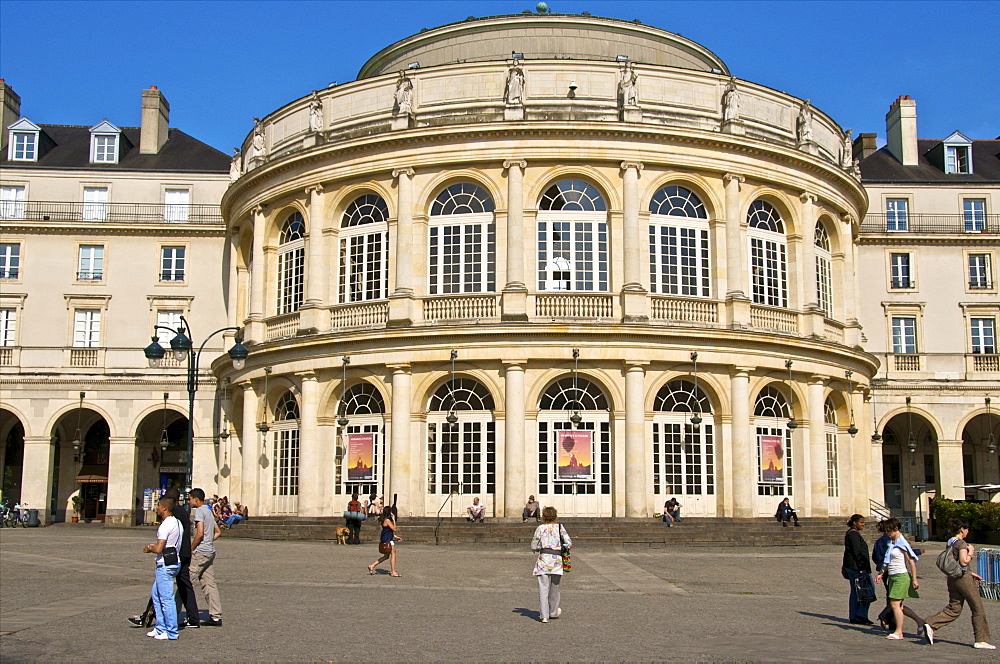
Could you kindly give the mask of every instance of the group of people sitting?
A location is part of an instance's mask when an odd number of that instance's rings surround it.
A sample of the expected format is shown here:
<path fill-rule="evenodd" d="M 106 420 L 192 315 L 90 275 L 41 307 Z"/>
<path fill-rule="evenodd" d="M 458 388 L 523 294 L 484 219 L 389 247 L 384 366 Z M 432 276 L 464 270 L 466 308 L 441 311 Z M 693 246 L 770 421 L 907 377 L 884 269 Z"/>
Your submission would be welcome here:
<path fill-rule="evenodd" d="M 240 521 L 247 520 L 249 516 L 247 507 L 238 502 L 233 505 L 230 504 L 227 496 L 219 497 L 214 494 L 211 503 L 212 511 L 215 519 L 220 528 L 230 528 Z"/>

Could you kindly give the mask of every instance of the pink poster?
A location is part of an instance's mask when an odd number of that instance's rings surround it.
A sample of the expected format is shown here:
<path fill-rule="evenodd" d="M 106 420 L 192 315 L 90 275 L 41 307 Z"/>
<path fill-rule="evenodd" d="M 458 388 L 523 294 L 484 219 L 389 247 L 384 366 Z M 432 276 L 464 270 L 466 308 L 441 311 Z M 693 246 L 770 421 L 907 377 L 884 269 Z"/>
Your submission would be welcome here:
<path fill-rule="evenodd" d="M 348 465 L 347 478 L 349 482 L 365 482 L 374 481 L 373 457 L 374 453 L 374 434 L 348 434 Z"/>
<path fill-rule="evenodd" d="M 784 482 L 784 439 L 779 436 L 760 436 L 759 440 L 760 448 L 760 482 L 765 483 L 772 483 L 779 484 Z"/>
<path fill-rule="evenodd" d="M 592 454 L 592 446 L 593 432 L 585 430 L 579 431 L 562 431 L 557 431 L 558 442 L 557 457 L 557 480 L 594 480 L 594 473 Z"/>

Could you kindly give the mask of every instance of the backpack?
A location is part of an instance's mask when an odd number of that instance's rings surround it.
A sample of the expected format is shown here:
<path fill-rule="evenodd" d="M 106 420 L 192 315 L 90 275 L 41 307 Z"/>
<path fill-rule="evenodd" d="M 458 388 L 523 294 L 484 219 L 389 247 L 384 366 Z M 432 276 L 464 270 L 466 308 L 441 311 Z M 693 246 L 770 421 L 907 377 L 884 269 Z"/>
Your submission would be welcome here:
<path fill-rule="evenodd" d="M 956 579 L 960 578 L 964 575 L 964 571 L 958 562 L 954 545 L 949 545 L 937 556 L 936 563 L 937 567 L 950 578 Z"/>

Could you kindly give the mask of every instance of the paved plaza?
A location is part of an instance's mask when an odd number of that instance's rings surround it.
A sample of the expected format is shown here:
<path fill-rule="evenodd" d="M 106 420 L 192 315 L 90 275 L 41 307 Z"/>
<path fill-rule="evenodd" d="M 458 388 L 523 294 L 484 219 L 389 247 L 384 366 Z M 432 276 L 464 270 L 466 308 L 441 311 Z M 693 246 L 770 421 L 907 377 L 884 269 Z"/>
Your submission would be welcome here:
<path fill-rule="evenodd" d="M 847 583 L 839 575 L 841 548 L 828 546 L 755 549 L 661 548 L 598 549 L 578 547 L 573 556 L 574 571 L 563 580 L 563 617 L 546 624 L 537 622 L 537 591 L 530 573 L 534 558 L 530 551 L 504 547 L 400 545 L 398 580 L 383 572 L 370 577 L 364 568 L 378 556 L 374 546 L 339 546 L 328 543 L 220 539 L 216 568 L 224 607 L 223 627 L 184 630 L 176 642 L 153 641 L 124 621 L 144 608 L 152 578 L 152 557 L 140 551 L 155 536 L 152 529 L 112 530 L 93 525 L 63 524 L 41 529 L 0 530 L 0 653 L 2 661 L 344 661 L 694 660 L 699 661 L 871 661 L 889 657 L 920 661 L 998 661 L 994 652 L 973 650 L 969 616 L 940 631 L 938 644 L 925 646 L 908 622 L 905 642 L 887 642 L 879 632 L 847 623 Z M 929 555 L 922 560 L 922 597 L 907 603 L 926 617 L 946 605 L 945 581 Z M 1000 603 L 990 601 L 986 609 L 997 643 L 1000 639 Z"/>

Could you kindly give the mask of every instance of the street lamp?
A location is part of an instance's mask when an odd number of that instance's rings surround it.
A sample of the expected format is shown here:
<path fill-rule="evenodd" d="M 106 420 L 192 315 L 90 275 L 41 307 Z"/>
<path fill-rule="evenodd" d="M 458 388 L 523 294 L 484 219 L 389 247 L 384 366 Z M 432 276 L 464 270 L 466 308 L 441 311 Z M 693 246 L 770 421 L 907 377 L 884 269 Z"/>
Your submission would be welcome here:
<path fill-rule="evenodd" d="M 785 366 L 788 370 L 789 377 L 788 382 L 788 387 L 789 419 L 787 425 L 787 429 L 794 431 L 798 426 L 798 424 L 794 417 L 793 400 L 794 395 L 792 385 L 792 371 L 793 361 L 790 359 L 786 361 Z"/>
<path fill-rule="evenodd" d="M 159 367 L 166 351 L 158 342 L 156 330 L 167 330 L 175 335 L 170 342 L 171 351 L 179 363 L 187 356 L 187 388 L 189 405 L 187 431 L 186 489 L 192 488 L 193 455 L 193 435 L 194 401 L 198 385 L 198 365 L 201 354 L 209 340 L 217 334 L 228 331 L 237 332 L 234 345 L 227 351 L 235 370 L 241 370 L 250 351 L 242 344 L 242 328 L 234 327 L 224 327 L 208 335 L 195 352 L 190 337 L 185 334 L 186 329 L 189 333 L 192 327 L 182 314 L 180 318 L 181 325 L 176 328 L 160 325 L 155 325 L 151 344 L 143 350 L 151 368 Z"/>
<path fill-rule="evenodd" d="M 581 403 L 579 398 L 578 385 L 578 375 L 579 357 L 580 353 L 579 349 L 574 348 L 572 354 L 574 361 L 574 407 L 570 420 L 574 428 L 578 428 L 583 419 L 580 410 Z"/>
<path fill-rule="evenodd" d="M 850 424 L 847 431 L 852 438 L 858 433 L 858 429 L 855 424 L 853 405 L 853 383 L 851 379 L 853 372 L 850 370 L 846 370 L 845 375 L 849 383 L 849 390 L 848 399 L 850 415 Z"/>
<path fill-rule="evenodd" d="M 694 383 L 693 398 L 698 407 L 690 419 L 692 427 L 692 431 L 696 433 L 700 431 L 700 426 L 703 420 L 700 415 L 700 400 L 698 386 L 698 367 L 697 362 L 698 356 L 698 352 L 691 352 L 690 357 L 694 366 L 693 373 Z"/>

